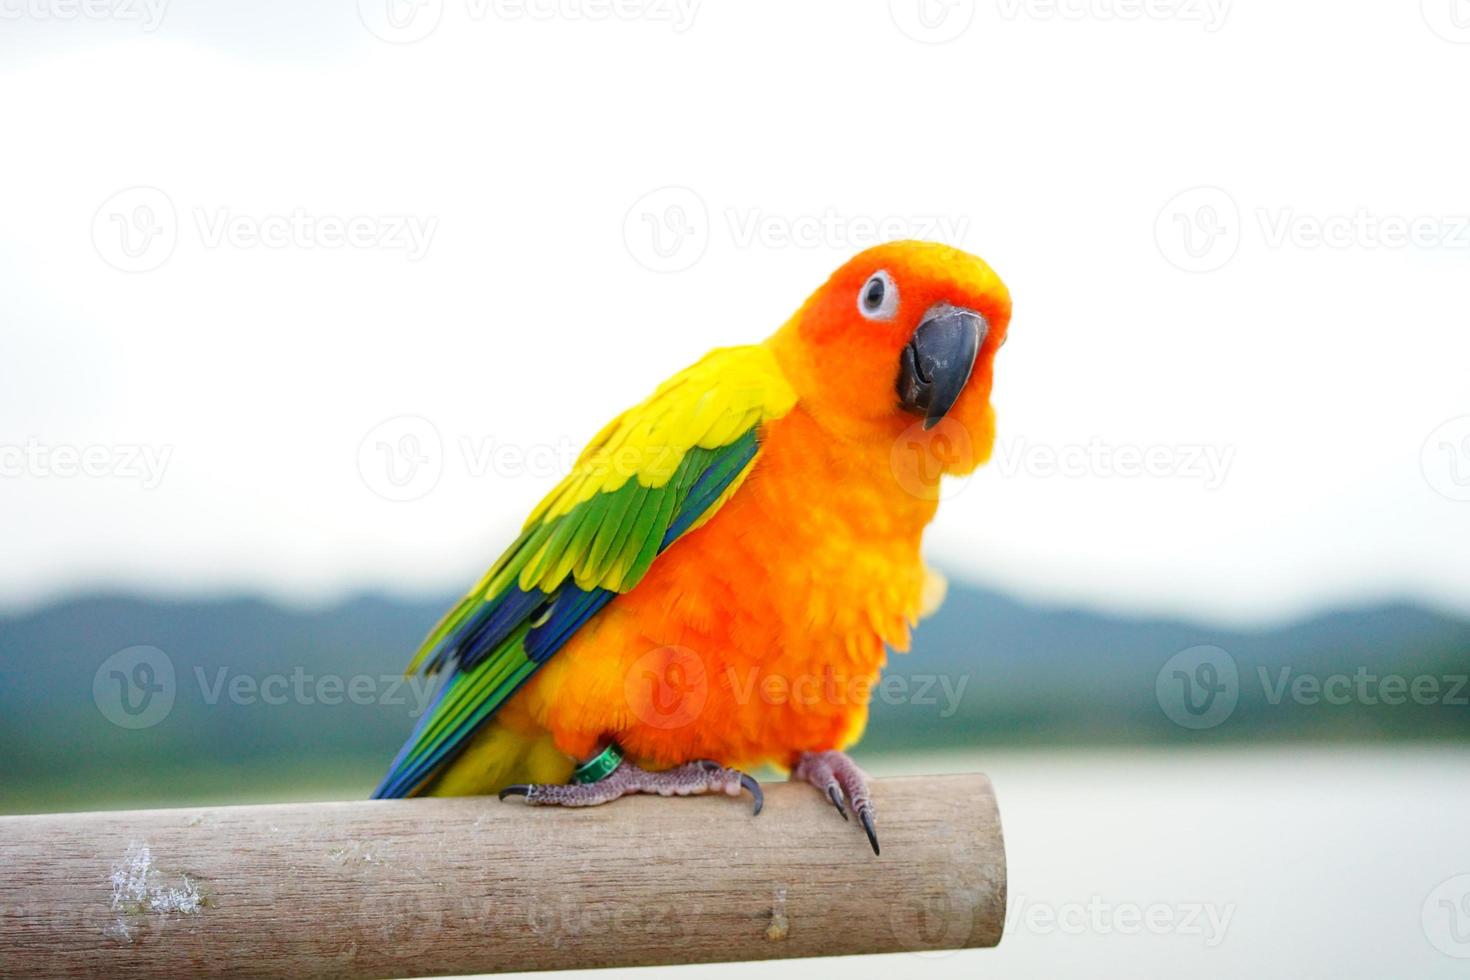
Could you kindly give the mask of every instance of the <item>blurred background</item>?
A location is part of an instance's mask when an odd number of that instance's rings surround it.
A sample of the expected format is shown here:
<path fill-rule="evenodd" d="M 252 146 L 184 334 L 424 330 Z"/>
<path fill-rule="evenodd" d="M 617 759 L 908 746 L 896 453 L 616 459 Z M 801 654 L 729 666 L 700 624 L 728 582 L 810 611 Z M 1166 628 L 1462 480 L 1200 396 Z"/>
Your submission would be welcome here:
<path fill-rule="evenodd" d="M 802 5 L 698 0 L 347 0 L 304 6 L 279 0 L 10 0 L 0 23 L 0 260 L 7 288 L 0 309 L 0 813 L 367 796 L 432 691 L 400 671 L 421 635 L 497 553 L 602 422 L 712 346 L 764 338 L 849 254 L 891 237 L 938 238 L 985 256 L 1015 294 L 1014 336 L 997 362 L 998 449 L 987 469 L 950 485 L 925 547 L 952 581 L 948 602 L 890 667 L 857 758 L 876 773 L 984 769 L 997 784 L 1011 860 L 1011 913 L 1000 949 L 923 958 L 935 976 L 1462 976 L 1470 957 L 1470 385 L 1470 218 L 1462 96 L 1470 76 L 1470 8 L 1460 1 L 1257 4 L 1218 0 L 820 0 Z M 803 963 L 803 974 L 878 976 L 891 962 Z M 780 963 L 685 970 L 790 973 Z"/>

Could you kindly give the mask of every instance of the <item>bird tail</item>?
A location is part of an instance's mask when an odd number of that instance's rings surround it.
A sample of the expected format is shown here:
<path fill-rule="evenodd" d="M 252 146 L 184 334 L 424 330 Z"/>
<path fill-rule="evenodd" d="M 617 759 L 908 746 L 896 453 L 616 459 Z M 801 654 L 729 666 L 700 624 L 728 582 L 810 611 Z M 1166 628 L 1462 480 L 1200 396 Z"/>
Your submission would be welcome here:
<path fill-rule="evenodd" d="M 528 733 L 518 732 L 496 721 L 491 721 L 472 737 L 462 752 L 430 783 L 421 791 L 423 795 L 438 796 L 490 795 L 510 785 L 531 783 L 560 784 L 569 781 L 574 765 L 573 761 L 555 748 L 551 736 L 546 732 Z"/>

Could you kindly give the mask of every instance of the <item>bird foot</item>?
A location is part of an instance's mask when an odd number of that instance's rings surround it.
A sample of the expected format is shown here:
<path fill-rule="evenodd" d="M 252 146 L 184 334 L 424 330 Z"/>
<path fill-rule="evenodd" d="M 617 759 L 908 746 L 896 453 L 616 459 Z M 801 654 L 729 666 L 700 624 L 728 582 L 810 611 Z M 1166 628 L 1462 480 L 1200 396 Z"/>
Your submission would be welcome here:
<path fill-rule="evenodd" d="M 874 809 L 868 792 L 868 777 L 845 753 L 837 751 L 801 753 L 792 772 L 792 779 L 807 782 L 825 793 L 845 820 L 849 819 L 848 812 L 849 808 L 856 814 L 867 836 L 875 855 L 880 853 L 874 825 Z"/>
<path fill-rule="evenodd" d="M 498 793 L 501 800 L 514 795 L 522 796 L 527 805 L 564 806 L 575 807 L 600 805 L 627 795 L 645 793 L 667 796 L 699 795 L 714 792 L 738 797 L 742 789 L 750 791 L 754 801 L 754 814 L 759 814 L 763 805 L 763 793 L 758 783 L 746 773 L 706 760 L 701 760 L 666 770 L 650 772 L 624 761 L 609 775 L 593 783 L 512 785 Z"/>

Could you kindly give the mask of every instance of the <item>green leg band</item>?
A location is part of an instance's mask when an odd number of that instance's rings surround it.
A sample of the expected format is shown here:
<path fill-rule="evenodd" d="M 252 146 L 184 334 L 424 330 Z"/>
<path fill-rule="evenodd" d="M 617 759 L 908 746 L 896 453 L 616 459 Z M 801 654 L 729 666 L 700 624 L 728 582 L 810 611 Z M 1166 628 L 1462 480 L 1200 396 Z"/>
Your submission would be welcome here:
<path fill-rule="evenodd" d="M 616 743 L 610 743 L 598 753 L 578 766 L 571 775 L 571 782 L 579 784 L 587 784 L 599 782 L 613 772 L 624 759 Z"/>

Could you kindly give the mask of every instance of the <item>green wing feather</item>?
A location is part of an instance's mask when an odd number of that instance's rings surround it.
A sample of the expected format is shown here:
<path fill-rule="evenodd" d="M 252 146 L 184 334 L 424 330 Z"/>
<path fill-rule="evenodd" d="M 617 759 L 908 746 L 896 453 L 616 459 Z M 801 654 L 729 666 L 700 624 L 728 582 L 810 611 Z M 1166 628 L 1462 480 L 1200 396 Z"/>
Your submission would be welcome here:
<path fill-rule="evenodd" d="M 669 381 L 645 402 L 616 419 L 591 442 L 565 480 L 535 509 L 521 534 L 477 584 L 430 632 L 409 667 L 450 674 L 433 704 L 395 760 L 374 796 L 408 796 L 422 788 L 522 683 L 612 598 L 635 587 L 663 550 L 715 512 L 748 475 L 759 452 L 759 426 L 790 411 L 796 397 L 766 347 L 718 350 Z"/>

